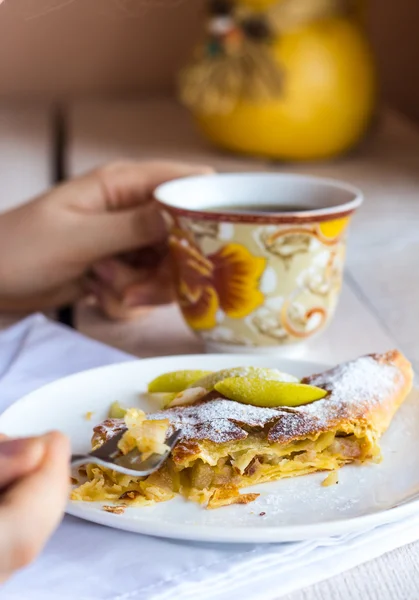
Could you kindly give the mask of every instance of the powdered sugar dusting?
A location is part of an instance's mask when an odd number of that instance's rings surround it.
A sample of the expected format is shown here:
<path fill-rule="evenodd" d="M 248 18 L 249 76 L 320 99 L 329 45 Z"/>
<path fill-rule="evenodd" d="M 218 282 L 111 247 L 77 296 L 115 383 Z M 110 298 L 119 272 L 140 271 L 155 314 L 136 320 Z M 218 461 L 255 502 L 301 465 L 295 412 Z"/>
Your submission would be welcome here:
<path fill-rule="evenodd" d="M 253 428 L 263 428 L 266 424 L 273 422 L 279 418 L 279 411 L 275 409 L 263 408 L 242 404 L 221 398 L 217 398 L 192 406 L 175 408 L 147 416 L 151 419 L 168 418 L 176 429 L 181 429 L 182 440 L 200 440 L 207 439 L 217 443 L 247 438 L 247 433 L 240 425 L 246 425 Z"/>
<path fill-rule="evenodd" d="M 404 383 L 403 373 L 388 360 L 389 354 L 382 357 L 366 356 L 344 364 L 324 373 L 306 378 L 305 382 L 325 389 L 330 393 L 324 399 L 295 409 L 276 409 L 256 407 L 218 398 L 197 405 L 169 410 L 149 416 L 149 418 L 168 418 L 175 427 L 181 429 L 183 440 L 199 440 L 206 439 L 218 443 L 245 438 L 248 434 L 243 425 L 254 428 L 264 429 L 269 440 L 285 442 L 327 429 L 336 420 L 365 418 L 368 413 L 390 396 Z"/>
<path fill-rule="evenodd" d="M 379 359 L 382 357 L 366 356 L 339 366 L 330 371 L 309 377 L 305 381 L 309 384 L 323 388 L 331 393 L 323 400 L 303 407 L 305 413 L 317 418 L 325 425 L 332 419 L 359 418 L 369 412 L 400 388 L 404 381 L 403 373 L 394 365 Z"/>
<path fill-rule="evenodd" d="M 339 366 L 322 374 L 307 377 L 303 382 L 323 388 L 329 392 L 325 398 L 310 404 L 296 408 L 266 408 L 243 404 L 212 395 L 206 400 L 194 405 L 169 409 L 148 415 L 148 419 L 169 419 L 173 427 L 182 431 L 180 441 L 207 440 L 217 443 L 221 443 L 247 438 L 249 428 L 264 431 L 269 441 L 284 443 L 326 430 L 341 420 L 355 420 L 365 418 L 406 383 L 403 373 L 394 363 L 397 352 L 383 355 L 366 356 Z M 121 427 L 121 420 L 115 419 L 98 426 L 108 438 Z"/>
<path fill-rule="evenodd" d="M 114 435 L 126 428 L 125 423 L 123 419 L 113 418 L 108 418 L 94 428 L 94 434 L 101 439 L 106 440 L 110 439 Z"/>

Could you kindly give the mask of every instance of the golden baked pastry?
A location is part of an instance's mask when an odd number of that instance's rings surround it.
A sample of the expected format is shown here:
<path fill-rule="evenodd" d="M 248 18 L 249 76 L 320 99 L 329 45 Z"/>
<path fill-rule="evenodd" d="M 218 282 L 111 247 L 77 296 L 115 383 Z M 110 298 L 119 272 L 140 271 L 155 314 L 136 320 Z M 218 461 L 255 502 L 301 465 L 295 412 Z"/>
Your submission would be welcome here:
<path fill-rule="evenodd" d="M 130 505 L 147 505 L 171 499 L 177 494 L 211 508 L 252 501 L 259 495 L 254 493 L 240 494 L 239 490 L 260 483 L 321 471 L 333 471 L 350 462 L 380 461 L 379 439 L 389 425 L 395 413 L 411 389 L 413 376 L 411 365 L 399 351 L 391 351 L 384 354 L 368 355 L 338 366 L 323 373 L 307 377 L 301 382 L 324 389 L 328 394 L 322 399 L 296 408 L 285 407 L 267 408 L 243 404 L 221 397 L 218 392 L 213 392 L 195 404 L 167 409 L 148 416 L 150 420 L 169 420 L 169 431 L 180 428 L 181 436 L 170 457 L 159 471 L 145 478 L 133 478 L 93 465 L 86 466 L 87 481 L 72 491 L 73 500 L 118 502 Z M 92 443 L 96 448 L 125 426 L 123 419 L 109 419 L 94 428 Z"/>

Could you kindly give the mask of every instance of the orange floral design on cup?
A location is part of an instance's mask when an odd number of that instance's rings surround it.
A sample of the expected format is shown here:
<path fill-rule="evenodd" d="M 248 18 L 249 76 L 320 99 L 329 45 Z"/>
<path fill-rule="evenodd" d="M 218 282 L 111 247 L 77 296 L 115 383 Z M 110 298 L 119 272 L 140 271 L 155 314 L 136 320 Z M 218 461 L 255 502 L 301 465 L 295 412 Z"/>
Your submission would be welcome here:
<path fill-rule="evenodd" d="M 181 231 L 180 235 L 172 235 L 170 239 L 170 245 L 174 258 L 176 273 L 177 292 L 181 309 L 185 319 L 191 328 L 195 330 L 205 330 L 214 328 L 217 323 L 217 312 L 221 309 L 229 318 L 240 319 L 250 314 L 264 303 L 264 295 L 259 289 L 259 283 L 267 262 L 265 258 L 253 256 L 243 245 L 235 243 L 229 243 L 221 247 L 218 251 L 205 256 Z"/>

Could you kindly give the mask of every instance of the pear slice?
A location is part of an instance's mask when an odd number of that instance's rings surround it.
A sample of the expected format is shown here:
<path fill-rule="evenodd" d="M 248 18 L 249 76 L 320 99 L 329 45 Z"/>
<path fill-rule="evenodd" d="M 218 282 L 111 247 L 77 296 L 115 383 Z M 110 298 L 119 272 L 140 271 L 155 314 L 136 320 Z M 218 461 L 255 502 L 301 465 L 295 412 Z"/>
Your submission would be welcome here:
<path fill-rule="evenodd" d="M 189 387 L 192 387 L 196 381 L 210 374 L 212 371 L 196 370 L 181 370 L 163 374 L 157 377 L 150 382 L 148 386 L 148 393 L 178 393 Z"/>
<path fill-rule="evenodd" d="M 120 419 L 124 418 L 125 414 L 126 414 L 127 410 L 119 404 L 120 403 L 116 401 L 111 404 L 108 415 L 108 417 L 114 419 Z"/>
<path fill-rule="evenodd" d="M 178 406 L 184 406 L 191 405 L 205 397 L 208 393 L 206 389 L 199 387 L 194 387 L 184 390 L 176 395 L 166 404 L 165 408 L 172 408 Z"/>
<path fill-rule="evenodd" d="M 154 403 L 158 406 L 160 410 L 167 408 L 177 395 L 175 392 L 160 392 L 158 393 L 149 393 L 148 397 Z"/>
<path fill-rule="evenodd" d="M 226 379 L 233 378 L 257 378 L 261 380 L 268 380 L 284 382 L 293 382 L 297 383 L 299 380 L 292 375 L 280 371 L 276 369 L 263 368 L 259 367 L 236 367 L 213 372 L 194 382 L 193 387 L 201 387 L 206 389 L 209 391 L 216 389 L 216 384 Z"/>
<path fill-rule="evenodd" d="M 299 383 L 274 381 L 252 377 L 232 377 L 219 382 L 215 385 L 215 389 L 227 398 L 239 402 L 256 406 L 269 408 L 284 407 L 296 407 L 314 402 L 323 398 L 327 395 L 326 391 L 320 388 Z"/>

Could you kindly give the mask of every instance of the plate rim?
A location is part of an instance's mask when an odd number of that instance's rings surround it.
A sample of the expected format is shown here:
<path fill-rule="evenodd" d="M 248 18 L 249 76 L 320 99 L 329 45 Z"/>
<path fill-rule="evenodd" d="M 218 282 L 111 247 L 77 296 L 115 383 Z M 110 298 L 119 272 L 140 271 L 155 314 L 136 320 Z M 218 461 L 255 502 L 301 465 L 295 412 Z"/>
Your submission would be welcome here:
<path fill-rule="evenodd" d="M 377 527 L 390 524 L 408 517 L 418 512 L 419 508 L 419 498 L 399 506 L 380 510 L 374 513 L 350 518 L 331 521 L 322 521 L 316 524 L 272 526 L 268 528 L 241 528 L 227 529 L 221 526 L 206 526 L 188 524 L 176 525 L 154 521 L 149 525 L 148 521 L 141 521 L 141 531 L 132 529 L 128 526 L 124 527 L 125 523 L 129 524 L 133 521 L 119 518 L 123 515 L 114 515 L 104 512 L 92 512 L 92 519 L 70 508 L 75 505 L 70 503 L 66 510 L 66 514 L 105 526 L 119 529 L 153 537 L 207 543 L 238 543 L 251 544 L 260 543 L 267 544 L 287 542 L 295 542 L 340 536 L 356 532 L 360 534 L 372 530 Z M 120 519 L 121 526 L 115 527 L 112 517 Z M 382 518 L 386 516 L 392 518 Z"/>

